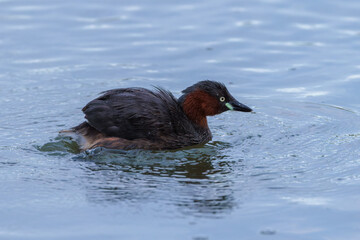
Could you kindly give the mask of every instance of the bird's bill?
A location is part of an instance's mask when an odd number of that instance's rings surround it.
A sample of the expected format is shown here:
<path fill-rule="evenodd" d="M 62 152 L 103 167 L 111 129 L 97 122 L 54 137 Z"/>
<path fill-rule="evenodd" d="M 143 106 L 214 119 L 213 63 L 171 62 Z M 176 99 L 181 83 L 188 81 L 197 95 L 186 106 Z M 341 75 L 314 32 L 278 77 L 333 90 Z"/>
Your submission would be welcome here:
<path fill-rule="evenodd" d="M 252 109 L 245 105 L 241 103 L 236 100 L 233 100 L 225 104 L 228 109 L 230 110 L 246 112 L 252 112 Z"/>

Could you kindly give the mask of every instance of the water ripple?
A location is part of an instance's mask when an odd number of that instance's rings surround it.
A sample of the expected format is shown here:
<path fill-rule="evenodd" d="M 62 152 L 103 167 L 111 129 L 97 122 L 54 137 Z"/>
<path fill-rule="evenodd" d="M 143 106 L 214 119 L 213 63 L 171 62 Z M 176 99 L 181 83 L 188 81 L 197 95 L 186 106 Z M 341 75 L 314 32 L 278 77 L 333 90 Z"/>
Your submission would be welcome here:
<path fill-rule="evenodd" d="M 46 11 L 58 8 L 54 6 L 36 5 L 21 5 L 23 6 L 19 6 L 11 7 L 10 10 L 16 12 L 27 12 L 42 11 Z"/>
<path fill-rule="evenodd" d="M 328 28 L 328 26 L 324 24 L 306 24 L 296 23 L 298 24 L 293 25 L 297 28 L 305 30 L 317 30 L 321 29 Z"/>

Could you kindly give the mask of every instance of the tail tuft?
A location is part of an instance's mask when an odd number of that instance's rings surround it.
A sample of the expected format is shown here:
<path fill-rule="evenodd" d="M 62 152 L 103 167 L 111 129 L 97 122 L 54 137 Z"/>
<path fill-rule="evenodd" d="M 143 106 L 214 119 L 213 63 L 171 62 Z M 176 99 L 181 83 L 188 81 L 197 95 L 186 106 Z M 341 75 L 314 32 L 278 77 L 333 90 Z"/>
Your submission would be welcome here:
<path fill-rule="evenodd" d="M 65 136 L 70 137 L 76 141 L 79 145 L 81 149 L 81 150 L 85 150 L 89 148 L 100 138 L 105 137 L 101 133 L 91 126 L 86 122 L 84 122 L 79 125 L 68 130 L 62 130 L 58 133 L 62 136 Z"/>

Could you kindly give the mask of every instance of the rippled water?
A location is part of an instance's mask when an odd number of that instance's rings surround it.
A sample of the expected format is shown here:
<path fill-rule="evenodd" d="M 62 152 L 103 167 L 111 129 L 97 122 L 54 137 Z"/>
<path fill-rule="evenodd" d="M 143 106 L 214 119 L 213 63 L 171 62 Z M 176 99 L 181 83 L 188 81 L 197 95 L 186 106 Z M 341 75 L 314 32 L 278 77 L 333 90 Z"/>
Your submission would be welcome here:
<path fill-rule="evenodd" d="M 360 239 L 360 84 L 360 16 L 360 3 L 354 0 L 314 1 L 269 0 L 255 1 L 184 1 L 180 3 L 165 1 L 72 1 L 0 0 L 0 239 L 266 239 Z M 211 79 L 224 82 L 236 98 L 255 109 L 255 114 L 230 112 L 208 119 L 215 139 L 204 146 L 176 151 L 121 151 L 98 149 L 80 154 L 75 143 L 57 135 L 59 130 L 71 127 L 83 121 L 81 108 L 103 90 L 122 87 L 158 85 L 170 90 L 178 97 L 182 89 L 202 79 Z"/>

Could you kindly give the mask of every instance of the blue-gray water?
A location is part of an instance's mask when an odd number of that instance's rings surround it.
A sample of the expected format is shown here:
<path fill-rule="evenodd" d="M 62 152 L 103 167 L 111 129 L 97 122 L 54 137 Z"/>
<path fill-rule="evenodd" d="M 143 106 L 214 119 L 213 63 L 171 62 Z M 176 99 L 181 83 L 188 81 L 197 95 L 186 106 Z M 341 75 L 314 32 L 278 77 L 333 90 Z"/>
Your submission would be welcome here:
<path fill-rule="evenodd" d="M 251 0 L 153 1 L 138 1 L 0 0 L 0 239 L 179 239 L 200 240 L 227 239 L 360 240 L 360 2 L 356 0 L 332 1 Z M 229 112 L 208 119 L 215 139 L 203 147 L 169 152 L 129 151 L 96 151 L 79 154 L 72 141 L 57 138 L 58 131 L 75 125 L 83 121 L 82 107 L 100 92 L 111 88 L 160 85 L 179 96 L 182 89 L 205 78 L 224 82 L 235 97 L 255 110 L 256 114 Z"/>

